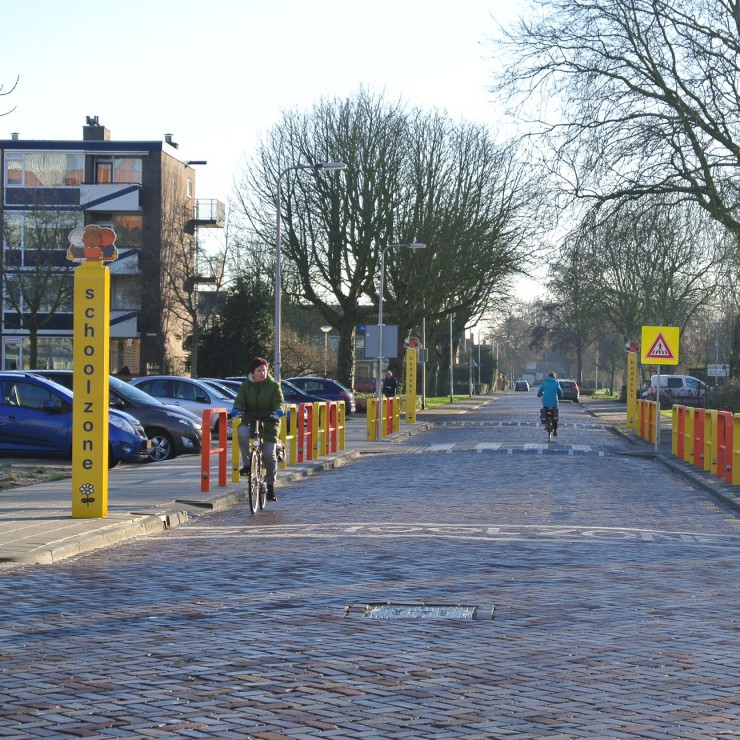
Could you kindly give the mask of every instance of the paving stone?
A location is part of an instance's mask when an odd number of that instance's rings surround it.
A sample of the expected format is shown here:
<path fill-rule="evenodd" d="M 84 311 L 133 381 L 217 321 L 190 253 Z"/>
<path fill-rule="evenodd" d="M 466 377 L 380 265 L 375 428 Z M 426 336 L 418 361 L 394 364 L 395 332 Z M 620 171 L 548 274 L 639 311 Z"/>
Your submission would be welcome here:
<path fill-rule="evenodd" d="M 279 502 L 255 517 L 243 505 L 193 519 L 181 527 L 41 568 L 7 567 L 0 571 L 0 691 L 13 714 L 0 710 L 0 736 L 97 737 L 364 737 L 715 737 L 736 732 L 740 722 L 740 652 L 737 637 L 740 571 L 740 520 L 701 487 L 657 461 L 629 454 L 635 446 L 595 421 L 580 406 L 563 406 L 560 446 L 580 446 L 577 454 L 521 452 L 527 444 L 542 447 L 542 429 L 525 419 L 537 412 L 535 399 L 509 396 L 450 420 L 395 446 L 394 453 L 362 456 L 346 466 L 283 485 Z M 407 618 L 376 620 L 345 614 L 347 604 L 405 603 L 494 605 L 493 620 Z"/>

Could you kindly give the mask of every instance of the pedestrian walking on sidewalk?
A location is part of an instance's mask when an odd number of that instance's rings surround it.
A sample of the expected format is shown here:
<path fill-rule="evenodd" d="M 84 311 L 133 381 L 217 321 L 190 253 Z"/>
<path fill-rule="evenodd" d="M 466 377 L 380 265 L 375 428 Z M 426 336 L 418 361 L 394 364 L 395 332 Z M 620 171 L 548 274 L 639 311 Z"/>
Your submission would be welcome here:
<path fill-rule="evenodd" d="M 383 394 L 387 397 L 393 397 L 396 395 L 398 388 L 398 380 L 389 369 L 386 373 L 382 388 Z"/>

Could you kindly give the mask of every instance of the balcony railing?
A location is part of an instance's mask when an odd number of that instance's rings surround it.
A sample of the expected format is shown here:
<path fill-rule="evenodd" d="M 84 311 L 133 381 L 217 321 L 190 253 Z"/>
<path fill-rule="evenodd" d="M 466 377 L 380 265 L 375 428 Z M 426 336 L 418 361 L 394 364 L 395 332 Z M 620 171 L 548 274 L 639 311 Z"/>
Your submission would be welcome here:
<path fill-rule="evenodd" d="M 208 228 L 224 228 L 225 224 L 225 207 L 224 203 L 216 199 L 196 199 L 191 216 L 186 226 L 186 232 L 193 234 L 195 227 Z"/>

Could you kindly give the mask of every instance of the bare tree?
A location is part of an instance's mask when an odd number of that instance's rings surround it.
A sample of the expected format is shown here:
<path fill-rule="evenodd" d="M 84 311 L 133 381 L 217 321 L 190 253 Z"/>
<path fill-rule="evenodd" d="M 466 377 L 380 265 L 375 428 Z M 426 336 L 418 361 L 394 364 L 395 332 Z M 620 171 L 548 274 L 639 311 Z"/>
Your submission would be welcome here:
<path fill-rule="evenodd" d="M 181 169 L 182 165 L 175 160 L 163 168 L 162 198 L 161 245 L 160 253 L 147 258 L 159 260 L 158 284 L 145 287 L 145 291 L 155 288 L 161 299 L 162 336 L 172 336 L 179 342 L 179 346 L 172 343 L 165 349 L 164 365 L 173 373 L 183 374 L 188 367 L 195 378 L 198 374 L 198 354 L 201 331 L 209 326 L 218 309 L 218 295 L 224 280 L 224 264 L 228 257 L 230 243 L 228 236 L 216 252 L 208 252 L 199 241 L 194 202 L 185 192 L 185 182 L 175 169 Z"/>
<path fill-rule="evenodd" d="M 733 0 L 532 0 L 532 20 L 522 20 L 507 33 L 501 47 L 507 62 L 494 87 L 518 105 L 518 114 L 529 119 L 528 129 L 543 136 L 556 156 L 551 163 L 569 194 L 602 200 L 668 194 L 694 201 L 731 231 L 740 232 L 740 183 L 736 177 L 740 160 L 740 2 Z"/>
<path fill-rule="evenodd" d="M 589 250 L 583 248 L 578 232 L 567 238 L 551 263 L 547 287 L 550 298 L 534 302 L 535 322 L 532 328 L 532 346 L 541 345 L 548 341 L 562 353 L 574 353 L 576 368 L 575 378 L 579 384 L 583 384 L 584 353 L 604 330 L 604 319 L 598 310 L 598 296 L 594 288 L 594 275 L 599 266 L 592 262 Z"/>
<path fill-rule="evenodd" d="M 8 96 L 13 93 L 18 84 L 19 80 L 19 76 L 17 76 L 15 81 L 9 90 L 4 90 L 4 85 L 0 83 L 0 97 Z M 7 115 L 15 110 L 17 106 L 15 106 L 9 110 L 1 112 L 0 116 L 4 116 Z"/>
<path fill-rule="evenodd" d="M 716 289 L 718 271 L 727 259 L 723 240 L 724 228 L 712 222 L 696 205 L 647 197 L 637 202 L 631 201 L 593 209 L 578 228 L 579 240 L 587 254 L 592 273 L 591 286 L 598 308 L 598 315 L 620 332 L 625 340 L 638 339 L 642 325 L 649 324 L 685 327 L 700 308 L 710 302 Z"/>
<path fill-rule="evenodd" d="M 433 322 L 454 311 L 466 322 L 483 311 L 493 293 L 506 287 L 506 279 L 524 266 L 524 244 L 532 214 L 543 212 L 534 205 L 540 191 L 534 187 L 534 173 L 516 165 L 513 151 L 495 145 L 482 127 L 454 123 L 440 114 L 409 110 L 363 92 L 348 100 L 321 101 L 309 114 L 289 113 L 275 126 L 244 175 L 239 193 L 242 211 L 260 238 L 267 243 L 274 241 L 274 205 L 277 174 L 294 165 L 337 159 L 347 162 L 350 169 L 339 177 L 302 173 L 285 179 L 283 193 L 284 253 L 291 263 L 284 292 L 316 307 L 324 321 L 339 331 L 338 377 L 351 385 L 354 371 L 354 335 L 357 324 L 370 322 L 377 313 L 381 249 L 390 244 L 423 241 L 429 249 L 413 254 L 408 250 L 390 250 L 387 256 L 384 307 L 389 320 L 401 324 L 401 334 L 420 323 L 424 314 Z"/>

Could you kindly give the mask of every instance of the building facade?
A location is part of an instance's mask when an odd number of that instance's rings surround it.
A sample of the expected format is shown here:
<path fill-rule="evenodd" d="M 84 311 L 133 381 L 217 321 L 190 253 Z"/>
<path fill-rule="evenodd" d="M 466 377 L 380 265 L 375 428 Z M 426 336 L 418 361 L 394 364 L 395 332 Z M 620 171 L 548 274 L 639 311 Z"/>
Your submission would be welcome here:
<path fill-rule="evenodd" d="M 224 228 L 225 207 L 218 200 L 196 200 L 194 163 L 178 158 L 178 146 L 167 133 L 162 141 L 112 141 L 109 130 L 88 116 L 81 141 L 37 140 L 24 141 L 16 134 L 0 142 L 0 164 L 3 174 L 0 184 L 0 226 L 3 240 L 0 267 L 2 310 L 0 318 L 0 369 L 68 369 L 72 367 L 74 262 L 67 261 L 68 235 L 74 228 L 95 224 L 115 230 L 118 259 L 108 264 L 111 277 L 110 372 L 128 371 L 132 375 L 160 373 L 186 374 L 187 353 L 183 345 L 192 334 L 197 312 L 197 286 L 213 279 L 198 262 L 200 228 Z"/>

